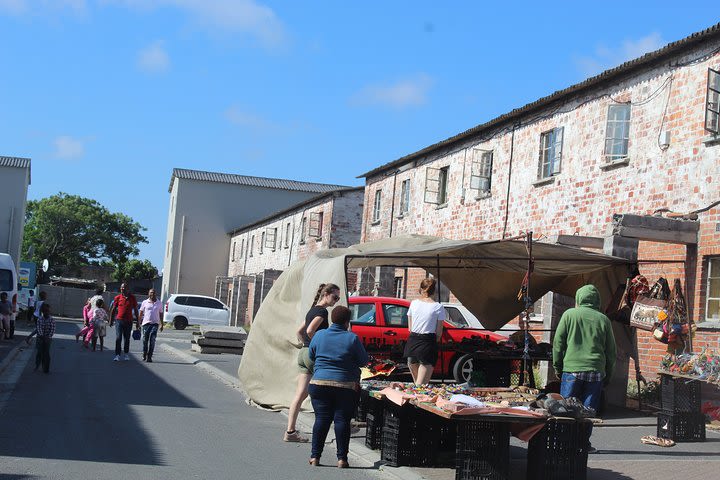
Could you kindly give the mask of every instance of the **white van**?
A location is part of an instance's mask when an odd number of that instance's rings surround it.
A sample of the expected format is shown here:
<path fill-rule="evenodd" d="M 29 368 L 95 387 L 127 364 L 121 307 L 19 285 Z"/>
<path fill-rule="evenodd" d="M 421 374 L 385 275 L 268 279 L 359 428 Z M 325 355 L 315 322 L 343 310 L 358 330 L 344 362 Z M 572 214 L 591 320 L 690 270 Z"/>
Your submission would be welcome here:
<path fill-rule="evenodd" d="M 0 253 L 0 292 L 6 292 L 13 306 L 13 314 L 17 315 L 18 286 L 18 277 L 16 272 L 15 265 L 10 255 L 6 253 Z"/>

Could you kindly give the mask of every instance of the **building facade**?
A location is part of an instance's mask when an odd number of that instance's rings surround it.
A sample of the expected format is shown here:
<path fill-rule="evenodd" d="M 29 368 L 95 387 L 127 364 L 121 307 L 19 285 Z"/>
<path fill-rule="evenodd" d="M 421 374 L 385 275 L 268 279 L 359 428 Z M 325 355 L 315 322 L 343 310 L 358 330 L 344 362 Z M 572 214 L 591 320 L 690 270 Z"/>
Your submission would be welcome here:
<path fill-rule="evenodd" d="M 22 254 L 21 250 L 23 238 L 28 188 L 31 180 L 31 159 L 24 158 L 0 156 L 0 178 L 2 178 L 2 195 L 0 195 L 0 252 L 9 253 L 15 262 L 17 270 Z"/>
<path fill-rule="evenodd" d="M 172 174 L 169 188 L 170 200 L 162 285 L 163 300 L 175 293 L 188 293 L 213 295 L 216 276 L 227 273 L 229 251 L 228 232 L 239 225 L 248 224 L 272 213 L 322 193 L 338 189 L 342 186 L 324 184 L 181 169 L 175 168 Z"/>
<path fill-rule="evenodd" d="M 419 233 L 461 239 L 502 239 L 533 231 L 534 237 L 555 238 L 563 235 L 588 237 L 606 252 L 640 260 L 640 270 L 652 280 L 661 275 L 671 280 L 680 277 L 686 292 L 690 316 L 700 326 L 693 345 L 695 352 L 704 346 L 720 349 L 720 161 L 720 24 L 705 30 L 459 134 L 365 173 L 366 183 L 362 239 L 369 241 L 402 234 Z M 617 223 L 625 214 L 633 214 L 651 222 L 689 222 L 692 235 L 670 232 L 645 235 Z M 641 364 L 657 366 L 666 347 L 638 331 Z M 407 297 L 412 297 L 423 272 L 401 272 L 394 269 L 390 274 L 407 283 Z M 543 313 L 554 310 L 545 304 Z"/>
<path fill-rule="evenodd" d="M 337 189 L 314 197 L 252 223 L 229 231 L 230 241 L 227 276 L 216 280 L 216 296 L 231 306 L 233 321 L 237 324 L 250 323 L 261 302 L 276 279 L 293 262 L 306 259 L 318 250 L 333 248 L 343 248 L 360 242 L 364 192 L 364 187 Z"/>

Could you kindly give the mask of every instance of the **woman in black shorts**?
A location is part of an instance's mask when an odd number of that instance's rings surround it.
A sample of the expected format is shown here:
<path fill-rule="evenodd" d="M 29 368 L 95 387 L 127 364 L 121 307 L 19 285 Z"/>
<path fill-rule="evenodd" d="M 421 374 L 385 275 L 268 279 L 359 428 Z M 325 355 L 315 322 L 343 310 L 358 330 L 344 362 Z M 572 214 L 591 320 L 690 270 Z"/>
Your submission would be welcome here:
<path fill-rule="evenodd" d="M 443 323 L 446 317 L 445 310 L 443 306 L 432 299 L 436 286 L 435 279 L 427 278 L 420 283 L 420 298 L 412 301 L 408 314 L 408 325 L 410 333 L 404 352 L 414 382 L 418 385 L 428 384 L 432 376 L 433 370 L 438 358 L 438 342 L 442 336 Z"/>

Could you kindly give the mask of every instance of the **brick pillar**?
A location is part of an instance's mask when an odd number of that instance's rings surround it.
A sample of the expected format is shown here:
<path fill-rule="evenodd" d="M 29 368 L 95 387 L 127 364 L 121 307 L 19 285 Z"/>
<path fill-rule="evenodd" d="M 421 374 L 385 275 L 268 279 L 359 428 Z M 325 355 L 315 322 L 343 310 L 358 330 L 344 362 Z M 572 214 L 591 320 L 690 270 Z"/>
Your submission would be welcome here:
<path fill-rule="evenodd" d="M 248 318 L 249 290 L 249 285 L 253 277 L 245 276 L 238 276 L 236 279 L 237 285 L 235 288 L 235 325 L 240 326 L 249 323 Z"/>
<path fill-rule="evenodd" d="M 637 357 L 636 352 L 637 339 L 635 329 L 617 322 L 611 322 L 616 342 L 617 350 L 615 371 L 609 385 L 605 389 L 606 404 L 625 406 L 629 373 L 629 362 L 631 357 Z M 637 261 L 639 241 L 615 235 L 605 238 L 604 250 L 606 254 Z"/>

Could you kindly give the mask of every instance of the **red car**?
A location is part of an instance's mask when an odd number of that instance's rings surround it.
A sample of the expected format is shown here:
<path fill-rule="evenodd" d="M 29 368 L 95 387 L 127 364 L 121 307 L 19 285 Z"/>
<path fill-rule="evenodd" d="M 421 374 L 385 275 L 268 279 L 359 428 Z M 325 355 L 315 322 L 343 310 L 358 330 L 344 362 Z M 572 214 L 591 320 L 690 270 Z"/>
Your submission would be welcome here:
<path fill-rule="evenodd" d="M 358 297 L 349 297 L 349 307 L 352 313 L 351 322 L 351 330 L 359 336 L 369 354 L 379 359 L 386 358 L 398 362 L 404 362 L 403 350 L 409 335 L 408 324 L 408 313 L 410 302 L 404 299 L 388 297 Z M 466 328 L 458 328 L 446 320 L 440 344 L 440 352 L 433 376 L 442 379 L 453 379 L 457 382 L 467 382 L 473 371 L 473 355 L 459 347 L 463 339 L 486 340 L 491 342 L 506 341 L 508 337 L 486 330 Z"/>

